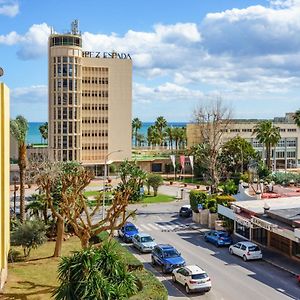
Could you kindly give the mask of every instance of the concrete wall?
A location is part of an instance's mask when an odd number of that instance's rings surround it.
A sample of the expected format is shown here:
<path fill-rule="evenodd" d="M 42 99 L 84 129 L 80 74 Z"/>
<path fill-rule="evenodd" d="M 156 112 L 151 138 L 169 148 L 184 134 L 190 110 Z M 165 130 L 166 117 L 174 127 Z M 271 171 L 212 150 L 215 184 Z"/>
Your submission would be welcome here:
<path fill-rule="evenodd" d="M 1 151 L 0 160 L 0 290 L 2 289 L 6 280 L 7 276 L 7 260 L 10 243 L 9 236 L 9 231 L 10 219 L 9 208 L 10 198 L 9 177 L 10 161 L 9 163 L 10 155 L 10 126 L 9 103 L 9 89 L 2 83 L 0 83 L 0 153 Z"/>

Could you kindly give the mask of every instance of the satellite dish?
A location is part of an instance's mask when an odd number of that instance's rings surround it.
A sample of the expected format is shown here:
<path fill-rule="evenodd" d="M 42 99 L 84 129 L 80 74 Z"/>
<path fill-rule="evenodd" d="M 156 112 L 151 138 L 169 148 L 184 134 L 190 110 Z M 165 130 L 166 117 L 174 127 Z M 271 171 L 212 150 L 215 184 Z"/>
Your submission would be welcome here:
<path fill-rule="evenodd" d="M 0 77 L 4 75 L 4 72 L 2 68 L 0 66 Z"/>

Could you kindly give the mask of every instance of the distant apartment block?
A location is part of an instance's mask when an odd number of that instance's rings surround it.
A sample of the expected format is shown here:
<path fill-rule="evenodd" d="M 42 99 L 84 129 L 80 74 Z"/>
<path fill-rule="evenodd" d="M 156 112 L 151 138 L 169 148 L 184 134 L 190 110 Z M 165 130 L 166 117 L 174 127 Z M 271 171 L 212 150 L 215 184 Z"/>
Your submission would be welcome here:
<path fill-rule="evenodd" d="M 51 34 L 49 38 L 49 152 L 51 161 L 77 161 L 96 169 L 98 165 L 103 165 L 107 159 L 111 161 L 120 161 L 131 157 L 131 129 L 132 107 L 132 62 L 129 54 L 113 52 L 99 52 L 83 51 L 82 46 L 82 37 L 78 30 L 77 23 L 73 21 L 71 33 L 65 34 Z"/>
<path fill-rule="evenodd" d="M 2 83 L 0 83 L 0 153 L 1 151 L 0 160 L 0 290 L 2 290 L 7 277 L 7 264 L 8 254 L 10 246 L 10 228 L 9 230 L 10 222 L 10 188 L 9 183 L 10 157 L 10 129 L 9 98 L 9 89 Z"/>
<path fill-rule="evenodd" d="M 272 162 L 276 161 L 276 169 L 288 169 L 300 167 L 300 130 L 294 122 L 292 113 L 288 113 L 283 117 L 275 117 L 272 121 L 274 125 L 280 128 L 281 138 L 276 147 L 272 151 Z M 233 119 L 226 131 L 225 128 L 221 143 L 223 143 L 237 136 L 239 136 L 251 143 L 255 150 L 259 152 L 263 158 L 263 145 L 255 138 L 254 127 L 262 120 L 254 119 Z M 196 124 L 187 124 L 187 144 L 189 148 L 194 145 L 197 145 L 200 141 L 200 125 Z"/>

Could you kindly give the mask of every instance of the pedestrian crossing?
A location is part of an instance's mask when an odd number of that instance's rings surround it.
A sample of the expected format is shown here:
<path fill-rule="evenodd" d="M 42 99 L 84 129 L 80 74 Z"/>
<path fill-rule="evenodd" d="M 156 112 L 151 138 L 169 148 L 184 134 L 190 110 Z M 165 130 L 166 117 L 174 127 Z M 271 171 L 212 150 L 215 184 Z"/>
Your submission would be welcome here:
<path fill-rule="evenodd" d="M 160 231 L 167 232 L 185 230 L 193 230 L 194 228 L 195 223 L 187 223 L 189 224 L 178 222 L 179 221 L 176 221 L 172 222 L 160 222 L 136 224 L 140 231 L 150 232 L 153 231 Z"/>

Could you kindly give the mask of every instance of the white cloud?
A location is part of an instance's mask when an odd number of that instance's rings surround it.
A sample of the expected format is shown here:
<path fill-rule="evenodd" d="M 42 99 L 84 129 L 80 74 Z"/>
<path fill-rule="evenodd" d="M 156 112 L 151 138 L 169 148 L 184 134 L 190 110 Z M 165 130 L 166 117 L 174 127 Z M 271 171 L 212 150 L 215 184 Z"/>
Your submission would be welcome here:
<path fill-rule="evenodd" d="M 0 35 L 0 44 L 10 45 L 19 45 L 19 49 L 17 52 L 18 57 L 23 60 L 34 59 L 47 54 L 47 45 L 48 39 L 50 32 L 50 27 L 45 23 L 40 24 L 35 24 L 31 26 L 27 32 L 23 35 L 18 34 L 14 30 L 6 35 Z"/>
<path fill-rule="evenodd" d="M 19 12 L 19 4 L 17 2 L 13 1 L 2 0 L 1 2 L 0 0 L 0 15 L 3 15 L 11 17 L 15 17 Z"/>
<path fill-rule="evenodd" d="M 35 85 L 37 86 L 23 87 L 16 88 L 11 90 L 11 97 L 12 97 L 11 101 L 14 106 L 14 104 L 25 103 L 34 103 L 47 102 L 48 96 L 48 87 L 45 85 Z"/>

